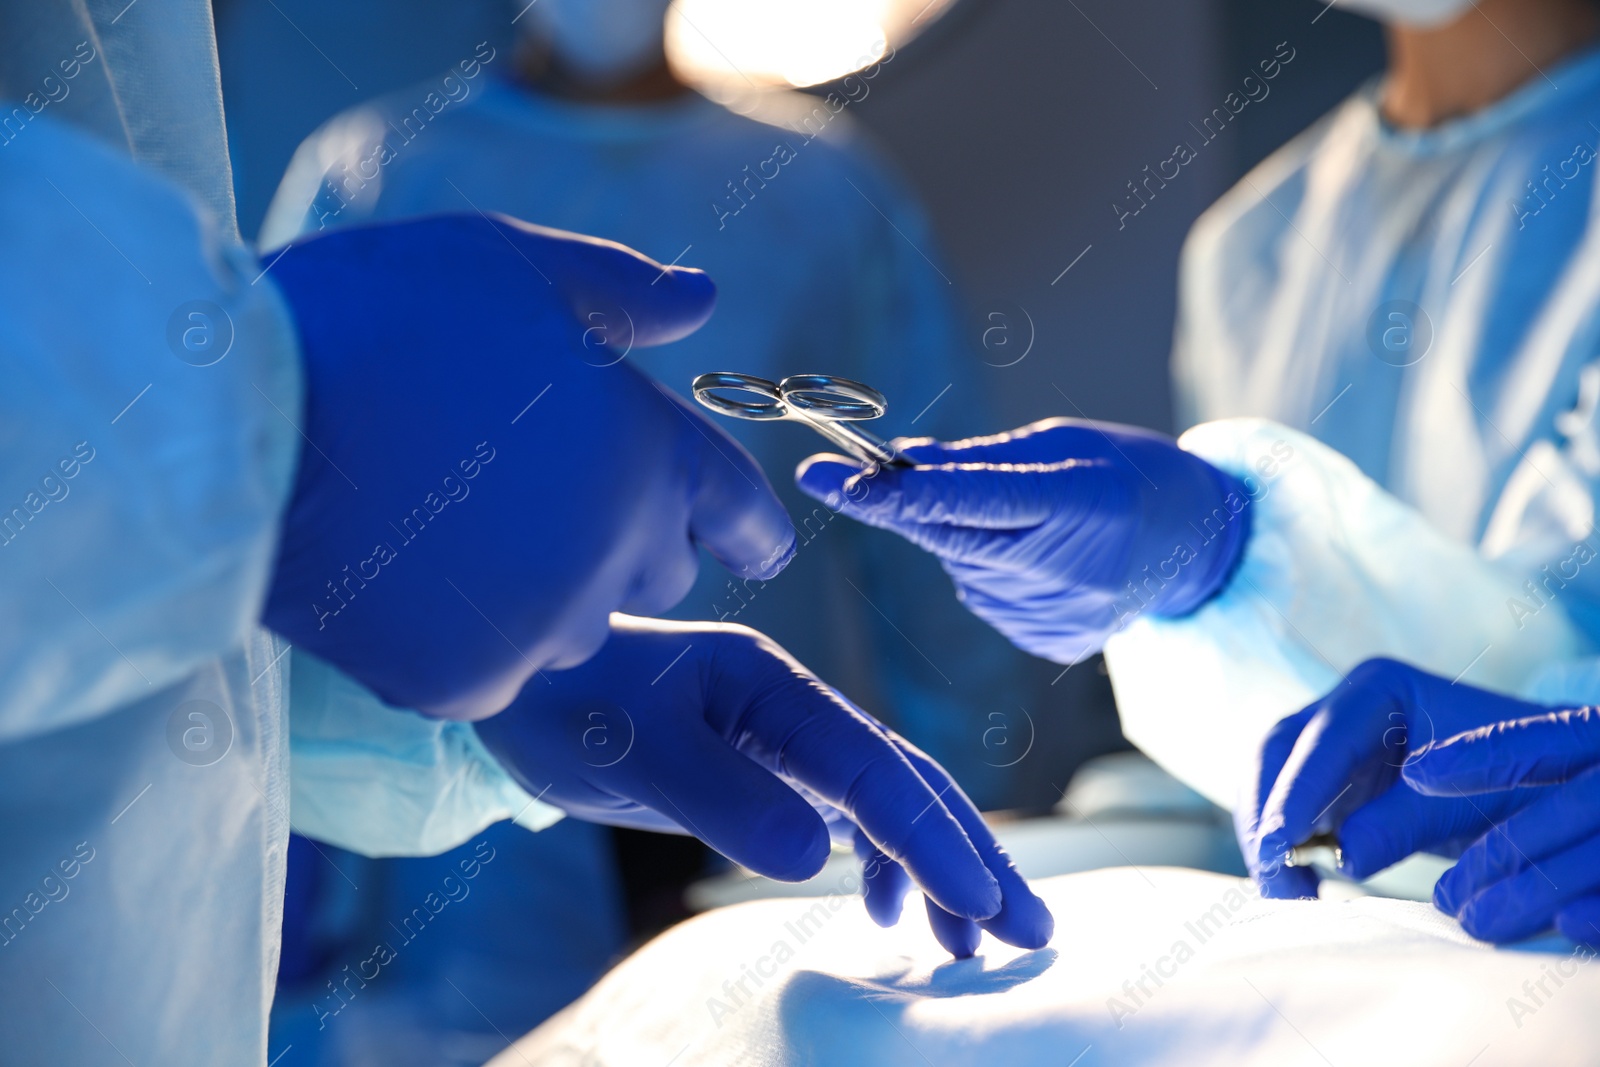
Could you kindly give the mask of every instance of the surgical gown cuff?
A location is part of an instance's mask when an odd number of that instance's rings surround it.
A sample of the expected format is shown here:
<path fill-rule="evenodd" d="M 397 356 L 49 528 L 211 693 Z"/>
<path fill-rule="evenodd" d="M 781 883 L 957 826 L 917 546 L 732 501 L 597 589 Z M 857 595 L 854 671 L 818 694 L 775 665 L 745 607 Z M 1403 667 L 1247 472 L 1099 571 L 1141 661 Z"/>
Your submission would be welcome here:
<path fill-rule="evenodd" d="M 1600 706 L 1600 657 L 1591 657 L 1548 663 L 1535 673 L 1517 695 L 1534 703 L 1549 706 Z"/>
<path fill-rule="evenodd" d="M 1352 667 L 1373 656 L 1391 656 L 1438 674 L 1499 691 L 1517 694 L 1544 662 L 1575 659 L 1590 650 L 1558 606 L 1520 620 L 1505 607 L 1528 575 L 1444 537 L 1419 514 L 1368 479 L 1348 459 L 1307 435 L 1263 419 L 1229 419 L 1198 426 L 1181 437 L 1180 446 L 1241 479 L 1251 498 L 1252 534 L 1237 568 L 1221 593 L 1186 618 L 1141 617 L 1107 643 L 1106 655 L 1126 736 L 1175 775 L 1217 803 L 1232 807 L 1261 740 L 1273 724 L 1331 689 Z"/>
<path fill-rule="evenodd" d="M 384 704 L 366 688 L 323 661 L 297 650 L 291 667 L 290 735 L 291 823 L 296 832 L 370 857 L 435 855 L 466 842 L 493 823 L 509 818 L 530 830 L 541 830 L 562 818 L 561 810 L 537 800 L 516 784 L 482 744 L 471 724 L 432 718 Z"/>

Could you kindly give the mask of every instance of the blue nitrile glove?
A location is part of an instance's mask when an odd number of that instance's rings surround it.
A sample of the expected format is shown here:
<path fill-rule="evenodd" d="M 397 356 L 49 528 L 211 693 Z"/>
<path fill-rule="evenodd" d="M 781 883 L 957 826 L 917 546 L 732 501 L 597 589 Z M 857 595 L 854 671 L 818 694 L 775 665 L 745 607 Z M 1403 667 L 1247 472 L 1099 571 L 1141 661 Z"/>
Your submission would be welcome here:
<path fill-rule="evenodd" d="M 696 541 L 739 574 L 769 579 L 793 553 L 794 529 L 756 464 L 731 438 L 620 358 L 629 347 L 673 341 L 695 330 L 711 314 L 715 289 L 703 273 L 661 265 L 618 245 L 491 217 L 455 215 L 333 231 L 292 245 L 268 261 L 298 325 L 306 379 L 303 453 L 263 617 L 265 624 L 356 678 L 391 703 L 442 716 L 474 719 L 506 707 L 536 669 L 580 663 L 604 642 L 611 610 L 661 611 L 680 600 L 696 577 Z"/>
<path fill-rule="evenodd" d="M 1344 856 L 1341 871 L 1355 878 L 1367 878 L 1419 850 L 1452 856 L 1510 811 L 1532 800 L 1532 790 L 1518 790 L 1481 798 L 1425 796 L 1402 782 L 1402 771 L 1428 744 L 1483 724 L 1524 714 L 1530 704 L 1451 681 L 1393 660 L 1375 658 L 1359 665 L 1325 697 L 1279 722 L 1262 742 L 1257 772 L 1234 817 L 1246 863 L 1265 896 L 1281 898 L 1316 896 L 1318 879 L 1311 868 L 1286 865 L 1290 850 L 1318 833 L 1335 832 Z"/>
<path fill-rule="evenodd" d="M 808 458 L 796 474 L 802 490 L 862 522 L 894 531 L 940 558 L 966 606 L 1027 652 L 1068 664 L 1100 649 L 1109 636 L 1139 614 L 1181 615 L 1196 609 L 1222 587 L 1248 540 L 1250 497 L 1243 483 L 1180 449 L 1166 436 L 1133 427 L 1054 418 L 1001 435 L 947 443 L 922 439 L 895 443 L 915 467 L 874 469 L 829 453 Z"/>
<path fill-rule="evenodd" d="M 1008 943 L 1035 949 L 1050 940 L 1054 919 L 1012 865 L 967 798 L 935 763 L 819 680 L 767 637 L 735 624 L 665 622 L 617 614 L 609 642 L 587 664 L 533 679 L 507 711 L 476 724 L 484 743 L 529 793 L 580 818 L 615 825 L 692 834 L 737 863 L 775 879 L 798 882 L 817 874 L 827 857 L 831 839 L 853 844 L 865 861 L 867 909 L 881 925 L 894 923 L 910 878 L 945 912 L 933 926 L 942 943 L 957 956 L 972 955 L 980 926 Z"/>
<path fill-rule="evenodd" d="M 1521 806 L 1459 855 L 1458 862 L 1435 883 L 1434 902 L 1440 909 L 1457 917 L 1467 932 L 1481 939 L 1498 942 L 1519 940 L 1555 926 L 1564 935 L 1590 945 L 1600 945 L 1600 711 L 1590 707 L 1562 710 L 1509 701 L 1508 713 L 1499 721 L 1436 742 L 1407 764 L 1403 775 L 1411 787 L 1427 795 L 1488 806 L 1502 797 L 1539 787 L 1537 798 Z"/>

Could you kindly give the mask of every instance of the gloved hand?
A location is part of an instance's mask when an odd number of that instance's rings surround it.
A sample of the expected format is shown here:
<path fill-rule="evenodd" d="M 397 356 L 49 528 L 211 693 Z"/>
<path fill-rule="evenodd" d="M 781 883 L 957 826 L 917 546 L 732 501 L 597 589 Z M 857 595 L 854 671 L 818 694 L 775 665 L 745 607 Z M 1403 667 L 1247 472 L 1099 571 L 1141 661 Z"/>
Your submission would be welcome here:
<path fill-rule="evenodd" d="M 1373 659 L 1358 665 L 1330 694 L 1278 723 L 1263 741 L 1251 787 L 1235 814 L 1236 827 L 1246 863 L 1265 896 L 1283 898 L 1316 896 L 1318 879 L 1312 868 L 1286 865 L 1290 850 L 1318 833 L 1336 832 L 1343 854 L 1342 873 L 1365 879 L 1419 850 L 1450 856 L 1491 828 L 1495 821 L 1531 799 L 1530 790 L 1516 790 L 1481 798 L 1423 795 L 1400 780 L 1414 759 L 1433 742 L 1484 724 L 1528 713 L 1531 704 L 1447 680 L 1393 660 Z"/>
<path fill-rule="evenodd" d="M 1600 945 L 1600 712 L 1590 707 L 1562 711 L 1522 703 L 1502 720 L 1441 740 L 1420 752 L 1404 769 L 1405 782 L 1424 795 L 1489 806 L 1508 795 L 1538 787 L 1537 798 L 1521 806 L 1463 852 L 1455 865 L 1436 882 L 1433 900 L 1438 908 L 1457 917 L 1467 932 L 1480 939 L 1498 942 L 1519 940 L 1555 926 L 1563 935 L 1592 946 Z"/>
<path fill-rule="evenodd" d="M 975 952 L 981 927 L 1014 946 L 1038 948 L 1050 939 L 1054 919 L 1012 865 L 972 804 L 937 764 L 832 690 L 766 637 L 742 626 L 642 619 L 613 615 L 611 638 L 598 655 L 582 666 L 531 680 L 511 708 L 475 726 L 486 746 L 529 793 L 589 821 L 695 835 L 738 864 L 773 878 L 800 882 L 821 870 L 832 838 L 853 844 L 865 862 L 866 905 L 882 926 L 895 922 L 911 878 L 928 894 L 931 926 L 943 945 L 958 957 Z"/>
<path fill-rule="evenodd" d="M 1241 482 L 1178 448 L 1170 438 L 1140 428 L 1054 418 L 993 437 L 943 443 L 925 439 L 895 443 L 915 467 L 876 469 L 828 453 L 808 458 L 796 476 L 802 490 L 855 519 L 896 532 L 939 558 L 967 607 L 1027 652 L 1068 664 L 1100 649 L 1108 637 L 1139 614 L 1182 615 L 1197 608 L 1222 587 L 1249 537 L 1249 495 Z"/>
<path fill-rule="evenodd" d="M 581 663 L 604 642 L 611 610 L 660 611 L 679 601 L 695 579 L 697 541 L 736 573 L 764 579 L 778 573 L 794 549 L 793 527 L 757 466 L 737 444 L 678 398 L 620 361 L 628 347 L 673 341 L 695 330 L 711 313 L 715 288 L 699 271 L 666 267 L 615 244 L 532 227 L 506 218 L 456 215 L 333 231 L 292 245 L 269 266 L 298 326 L 307 384 L 305 410 L 296 420 L 306 441 L 262 618 L 266 625 L 353 676 L 389 702 L 441 716 L 475 719 L 505 707 L 537 669 Z"/>

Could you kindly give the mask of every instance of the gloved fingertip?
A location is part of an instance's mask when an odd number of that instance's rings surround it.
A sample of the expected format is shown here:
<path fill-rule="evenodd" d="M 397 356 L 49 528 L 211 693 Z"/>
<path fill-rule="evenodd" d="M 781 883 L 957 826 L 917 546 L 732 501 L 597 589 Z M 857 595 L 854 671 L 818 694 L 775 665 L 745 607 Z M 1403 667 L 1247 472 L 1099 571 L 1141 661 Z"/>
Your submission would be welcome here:
<path fill-rule="evenodd" d="M 822 872 L 832 852 L 832 842 L 825 826 L 821 825 L 818 819 L 819 825 L 812 838 L 805 847 L 796 850 L 792 877 L 786 880 L 797 882 L 807 881 Z"/>
<path fill-rule="evenodd" d="M 980 938 L 975 934 L 970 939 L 962 936 L 953 936 L 947 933 L 936 933 L 939 943 L 956 959 L 969 959 L 975 955 Z M 976 926 L 968 924 L 964 929 L 977 930 Z"/>
<path fill-rule="evenodd" d="M 649 347 L 671 343 L 695 333 L 712 317 L 717 301 L 717 287 L 705 272 L 691 267 L 663 266 L 646 281 L 644 277 L 637 278 L 633 291 L 616 295 L 619 307 L 631 321 L 635 343 Z M 655 264 L 647 261 L 645 275 Z M 587 316 L 579 315 L 584 322 L 590 321 Z"/>
<path fill-rule="evenodd" d="M 1021 947 L 1040 948 L 1050 943 L 1053 939 L 1056 928 L 1053 913 L 1045 906 L 1043 920 L 1036 928 L 1033 943 Z"/>
<path fill-rule="evenodd" d="M 689 410 L 681 399 L 666 393 L 667 400 L 680 408 L 699 431 L 696 442 L 699 483 L 695 491 L 690 519 L 690 536 L 731 572 L 745 579 L 766 580 L 781 572 L 797 551 L 798 539 L 794 523 L 752 456 L 698 413 Z"/>
<path fill-rule="evenodd" d="M 1353 853 L 1345 848 L 1342 861 L 1338 868 L 1339 873 L 1349 878 L 1359 881 L 1367 879 L 1392 864 L 1378 862 Z"/>
<path fill-rule="evenodd" d="M 1340 872 L 1358 880 L 1363 880 L 1390 866 L 1405 855 L 1406 850 L 1399 855 L 1394 854 L 1397 847 L 1378 831 L 1370 832 L 1367 827 L 1353 816 L 1342 825 L 1339 836 Z"/>
<path fill-rule="evenodd" d="M 1556 915 L 1556 927 L 1560 933 L 1578 943 L 1592 948 L 1600 945 L 1600 898 L 1585 898 L 1568 904 Z"/>
<path fill-rule="evenodd" d="M 1495 943 L 1511 940 L 1506 935 L 1502 918 L 1490 909 L 1479 907 L 1475 899 L 1463 903 L 1456 916 L 1464 931 L 1470 936 L 1478 940 Z"/>
<path fill-rule="evenodd" d="M 1453 917 L 1459 916 L 1461 907 L 1459 879 L 1453 877 L 1454 868 L 1444 873 L 1436 882 L 1432 894 L 1434 906 L 1440 911 Z"/>
<path fill-rule="evenodd" d="M 883 928 L 896 926 L 903 912 L 903 896 L 889 893 L 868 893 L 863 898 L 863 903 L 869 916 L 875 924 Z"/>
<path fill-rule="evenodd" d="M 692 267 L 671 266 L 665 268 L 652 288 L 667 288 L 664 298 L 670 305 L 670 314 L 658 314 L 655 321 L 637 333 L 639 343 L 649 345 L 667 344 L 695 333 L 711 318 L 717 304 L 717 286 L 704 271 Z"/>
<path fill-rule="evenodd" d="M 911 879 L 903 867 L 883 854 L 864 832 L 857 827 L 854 832 L 853 849 L 862 865 L 862 887 L 863 903 L 870 917 L 878 926 L 887 928 L 896 925 L 902 913 L 904 899 L 911 887 Z"/>
<path fill-rule="evenodd" d="M 1005 905 L 1004 893 L 998 881 L 991 872 L 984 870 L 985 878 L 980 885 L 973 887 L 968 908 L 959 913 L 976 923 L 993 918 L 1000 914 Z"/>
<path fill-rule="evenodd" d="M 777 881 L 791 883 L 806 882 L 820 874 L 826 862 L 828 849 L 800 848 L 787 855 L 768 857 L 767 861 L 758 867 L 747 862 L 743 864 L 760 874 Z"/>
<path fill-rule="evenodd" d="M 1462 904 L 1458 918 L 1464 931 L 1478 940 L 1498 944 L 1519 941 L 1548 931 L 1554 924 L 1554 915 L 1534 901 L 1507 889 L 1500 883 L 1476 894 Z"/>
<path fill-rule="evenodd" d="M 665 270 L 666 277 L 670 280 L 685 304 L 698 304 L 703 306 L 708 316 L 714 307 L 717 297 L 717 285 L 703 269 L 684 266 L 668 266 Z"/>
<path fill-rule="evenodd" d="M 797 805 L 786 811 L 770 811 L 754 820 L 743 849 L 737 855 L 724 851 L 728 858 L 759 874 L 777 881 L 795 883 L 807 881 L 822 871 L 831 853 L 832 841 L 824 820 L 808 807 Z M 709 841 L 721 851 L 723 847 Z"/>
<path fill-rule="evenodd" d="M 1288 860 L 1293 850 L 1293 845 L 1286 837 L 1276 832 L 1268 832 L 1260 837 L 1256 844 L 1256 868 L 1263 878 L 1274 876 L 1277 872 L 1288 869 Z"/>
<path fill-rule="evenodd" d="M 937 879 L 929 878 L 927 870 L 915 875 L 919 888 L 945 910 L 970 921 L 979 922 L 992 919 L 1000 914 L 1004 905 L 1004 896 L 999 884 L 986 868 L 981 867 L 971 873 L 946 871 Z"/>
<path fill-rule="evenodd" d="M 770 580 L 782 572 L 796 555 L 799 543 L 797 535 L 791 525 L 772 554 L 750 566 L 750 577 L 763 581 Z"/>
<path fill-rule="evenodd" d="M 909 879 L 902 874 L 897 877 L 887 877 L 865 881 L 862 901 L 869 916 L 879 927 L 888 928 L 897 924 L 903 912 L 904 899 L 910 887 Z"/>
<path fill-rule="evenodd" d="M 999 859 L 990 861 L 991 872 L 995 872 L 1002 887 L 1003 900 L 1000 911 L 992 918 L 980 921 L 981 928 L 1007 944 L 1027 949 L 1039 948 L 1048 943 L 1054 931 L 1054 919 L 1048 907 L 1011 863 L 1010 858 L 996 847 Z"/>
<path fill-rule="evenodd" d="M 971 958 L 975 953 L 981 940 L 981 930 L 973 922 L 951 914 L 938 906 L 931 899 L 925 898 L 926 909 L 931 930 L 942 947 L 957 959 Z"/>
<path fill-rule="evenodd" d="M 1055 926 L 1053 915 L 1042 899 L 1030 891 L 1025 894 L 1013 894 L 1008 897 L 1001 913 L 992 919 L 982 922 L 980 926 L 1000 940 L 1016 947 L 1030 950 L 1045 947 L 1053 937 Z"/>

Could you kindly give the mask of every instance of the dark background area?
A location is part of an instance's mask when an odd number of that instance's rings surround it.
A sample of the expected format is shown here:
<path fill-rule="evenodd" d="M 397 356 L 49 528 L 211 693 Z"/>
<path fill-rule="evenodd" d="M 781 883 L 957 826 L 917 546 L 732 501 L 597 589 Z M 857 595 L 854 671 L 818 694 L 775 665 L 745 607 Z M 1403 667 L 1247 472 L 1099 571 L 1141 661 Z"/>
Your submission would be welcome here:
<path fill-rule="evenodd" d="M 870 130 L 926 205 L 963 304 L 970 344 L 999 429 L 1055 414 L 1081 415 L 1173 429 L 1167 370 L 1179 249 L 1191 221 L 1248 168 L 1323 113 L 1379 66 L 1383 52 L 1375 24 L 1303 0 L 966 0 L 885 65 L 851 115 Z M 358 102 L 432 76 L 489 40 L 509 61 L 512 6 L 500 0 L 349 0 L 217 0 L 218 38 L 242 233 L 254 234 L 293 148 L 325 118 Z M 1068 671 L 1040 661 L 1029 664 L 1036 750 L 1004 792 L 1007 807 L 1047 807 L 1082 759 L 1123 746 L 1104 672 L 1096 659 Z M 1261 100 L 1251 103 L 1211 143 L 1201 142 L 1192 129 L 1282 43 L 1295 52 Z M 1113 205 L 1181 140 L 1200 145 L 1197 157 L 1136 215 L 1120 221 Z"/>
<path fill-rule="evenodd" d="M 970 0 L 886 68 L 855 115 L 875 133 L 927 204 L 967 304 L 975 350 L 986 328 L 1024 308 L 1035 326 L 1035 348 L 1015 367 L 986 367 L 987 383 L 1003 425 L 1071 413 L 1174 430 L 1166 374 L 1179 248 L 1192 220 L 1249 168 L 1327 110 L 1382 64 L 1382 45 L 1375 23 L 1330 10 L 1317 0 Z M 1203 144 L 1192 129 L 1282 43 L 1295 50 L 1263 100 L 1249 104 L 1213 143 Z M 1113 205 L 1182 139 L 1198 146 L 1199 157 L 1120 229 Z"/>

